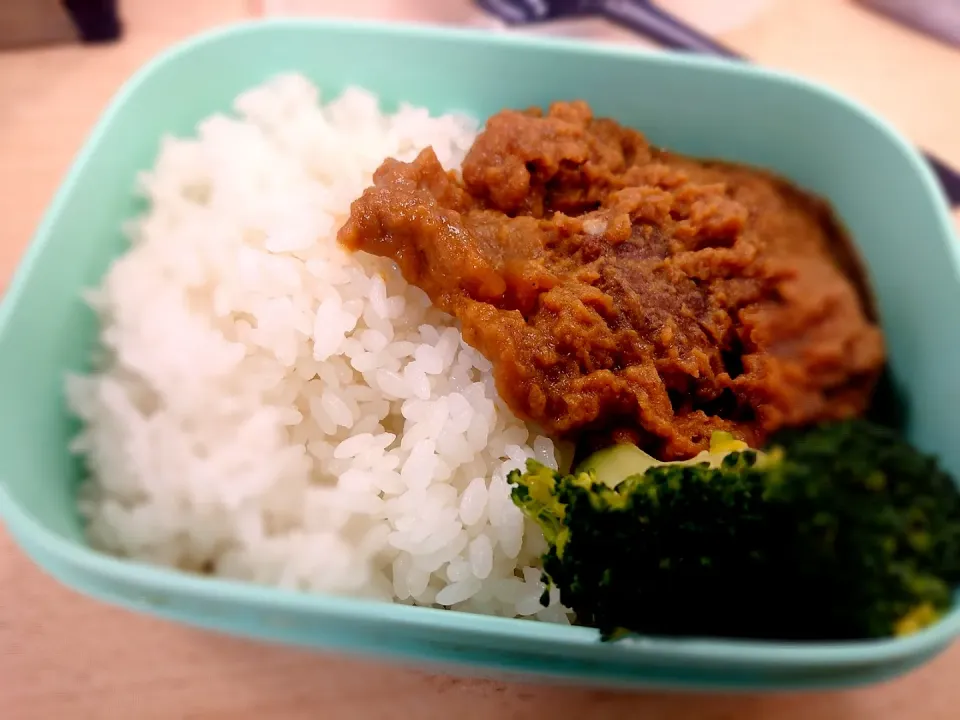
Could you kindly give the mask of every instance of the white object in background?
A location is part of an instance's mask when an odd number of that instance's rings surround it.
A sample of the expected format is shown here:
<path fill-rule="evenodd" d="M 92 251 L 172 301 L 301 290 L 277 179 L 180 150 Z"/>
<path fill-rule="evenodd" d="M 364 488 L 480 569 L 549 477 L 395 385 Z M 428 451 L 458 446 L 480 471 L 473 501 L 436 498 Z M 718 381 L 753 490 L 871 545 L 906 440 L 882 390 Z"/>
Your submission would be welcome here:
<path fill-rule="evenodd" d="M 470 0 L 258 0 L 263 16 L 320 16 L 388 20 L 462 25 L 483 14 Z"/>
<path fill-rule="evenodd" d="M 655 4 L 707 34 L 718 35 L 743 27 L 758 18 L 771 4 L 773 0 L 657 0 Z"/>

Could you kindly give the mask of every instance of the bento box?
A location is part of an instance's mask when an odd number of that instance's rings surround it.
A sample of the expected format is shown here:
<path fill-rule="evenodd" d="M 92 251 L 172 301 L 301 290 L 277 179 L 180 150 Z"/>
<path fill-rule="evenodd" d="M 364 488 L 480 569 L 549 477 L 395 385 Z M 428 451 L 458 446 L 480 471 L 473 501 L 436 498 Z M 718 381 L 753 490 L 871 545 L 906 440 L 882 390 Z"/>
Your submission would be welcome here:
<path fill-rule="evenodd" d="M 871 683 L 909 671 L 944 650 L 960 630 L 960 604 L 937 624 L 909 637 L 874 641 L 802 644 L 694 639 L 635 638 L 607 644 L 590 628 L 295 591 L 191 574 L 109 556 L 88 548 L 75 498 L 83 467 L 68 448 L 78 426 L 65 406 L 63 376 L 86 369 L 96 337 L 96 319 L 82 300 L 82 291 L 96 284 L 127 243 L 120 229 L 143 208 L 132 192 L 139 171 L 152 165 L 163 134 L 189 135 L 202 118 L 229 109 L 236 95 L 282 72 L 300 72 L 330 96 L 351 85 L 370 89 L 390 108 L 406 102 L 438 112 L 457 111 L 482 120 L 505 107 L 526 107 L 574 97 L 586 100 L 597 112 L 643 130 L 655 143 L 688 153 L 768 167 L 830 200 L 857 243 L 874 287 L 894 380 L 906 399 L 909 440 L 939 457 L 947 470 L 960 477 L 960 451 L 954 415 L 960 404 L 960 328 L 948 318 L 960 301 L 957 247 L 947 206 L 924 160 L 896 130 L 859 104 L 825 87 L 774 71 L 702 58 L 471 31 L 325 20 L 279 20 L 230 26 L 190 39 L 159 55 L 125 84 L 90 135 L 48 210 L 3 300 L 0 312 L 0 393 L 9 417 L 0 434 L 0 516 L 20 547 L 35 563 L 69 587 L 114 604 L 187 624 L 251 638 L 427 665 L 451 671 L 615 686 L 766 690 L 824 688 Z"/>

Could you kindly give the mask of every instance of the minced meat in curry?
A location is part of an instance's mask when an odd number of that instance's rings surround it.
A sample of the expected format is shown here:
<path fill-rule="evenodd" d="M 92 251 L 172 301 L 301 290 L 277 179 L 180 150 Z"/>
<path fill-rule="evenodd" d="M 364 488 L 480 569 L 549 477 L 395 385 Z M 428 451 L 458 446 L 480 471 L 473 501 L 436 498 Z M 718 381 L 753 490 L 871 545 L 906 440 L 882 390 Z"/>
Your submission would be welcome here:
<path fill-rule="evenodd" d="M 338 236 L 345 246 L 395 260 L 407 280 L 423 289 L 435 305 L 460 319 L 464 338 L 492 362 L 498 390 L 513 412 L 557 436 L 630 439 L 665 459 L 688 457 L 707 447 L 712 430 L 727 430 L 757 448 L 774 430 L 863 413 L 885 358 L 882 340 L 836 253 L 841 233 L 823 202 L 762 171 L 724 163 L 699 161 L 655 149 L 640 133 L 608 119 L 595 119 L 585 102 L 555 103 L 546 115 L 537 110 L 502 112 L 490 119 L 463 162 L 462 178 L 445 171 L 429 148 L 409 164 L 387 159 L 375 174 L 374 184 L 353 204 L 350 218 Z"/>

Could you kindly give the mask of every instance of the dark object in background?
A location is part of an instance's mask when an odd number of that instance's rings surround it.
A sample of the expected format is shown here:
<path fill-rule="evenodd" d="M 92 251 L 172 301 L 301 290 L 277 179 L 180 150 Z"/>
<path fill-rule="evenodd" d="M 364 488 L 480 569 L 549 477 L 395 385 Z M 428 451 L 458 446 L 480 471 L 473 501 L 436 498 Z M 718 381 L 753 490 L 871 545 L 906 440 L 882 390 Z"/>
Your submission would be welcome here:
<path fill-rule="evenodd" d="M 70 14 L 83 42 L 92 43 L 110 42 L 119 39 L 122 33 L 122 27 L 118 16 L 116 0 L 63 0 L 62 4 Z"/>
<path fill-rule="evenodd" d="M 955 46 L 960 46 L 960 0 L 856 0 L 862 5 L 907 26 Z"/>
<path fill-rule="evenodd" d="M 512 25 L 541 22 L 580 16 L 599 16 L 649 38 L 667 48 L 738 59 L 738 55 L 730 49 L 647 0 L 547 0 L 543 2 L 532 2 L 528 0 L 477 0 L 478 4 L 489 13 Z"/>
<path fill-rule="evenodd" d="M 121 37 L 122 28 L 118 15 L 118 0 L 0 0 L 0 50 L 24 49 L 48 45 L 69 44 L 78 42 L 99 43 L 115 41 Z"/>
<path fill-rule="evenodd" d="M 602 17 L 652 39 L 671 49 L 741 60 L 747 59 L 697 30 L 682 20 L 663 10 L 649 0 L 536 0 L 475 0 L 480 7 L 509 25 L 522 25 L 574 17 Z M 936 175 L 951 206 L 960 208 L 960 173 L 926 152 L 925 157 Z M 898 3 L 891 0 L 876 4 L 948 5 L 960 12 L 960 0 L 915 0 Z"/>

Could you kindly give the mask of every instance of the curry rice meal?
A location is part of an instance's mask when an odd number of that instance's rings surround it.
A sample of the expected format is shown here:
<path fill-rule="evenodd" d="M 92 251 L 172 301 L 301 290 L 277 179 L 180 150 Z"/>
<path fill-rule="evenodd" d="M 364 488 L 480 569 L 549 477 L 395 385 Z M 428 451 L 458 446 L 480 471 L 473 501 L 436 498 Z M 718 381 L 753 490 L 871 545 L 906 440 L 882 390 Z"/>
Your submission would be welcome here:
<path fill-rule="evenodd" d="M 479 128 L 473 119 L 406 106 L 385 114 L 372 94 L 355 87 L 324 103 L 305 78 L 286 74 L 239 96 L 232 114 L 204 119 L 193 139 L 165 138 L 154 168 L 139 179 L 149 209 L 129 225 L 130 246 L 87 297 L 102 322 L 92 371 L 67 380 L 69 405 L 83 423 L 74 445 L 90 471 L 77 499 L 93 546 L 108 552 L 192 571 L 288 588 L 597 627 L 605 640 L 639 633 L 792 639 L 849 639 L 907 633 L 933 623 L 948 607 L 960 574 L 960 494 L 935 461 L 910 447 L 894 429 L 871 420 L 886 356 L 865 280 L 843 230 L 824 201 L 759 168 L 677 156 L 576 100 L 525 110 L 504 109 Z"/>

